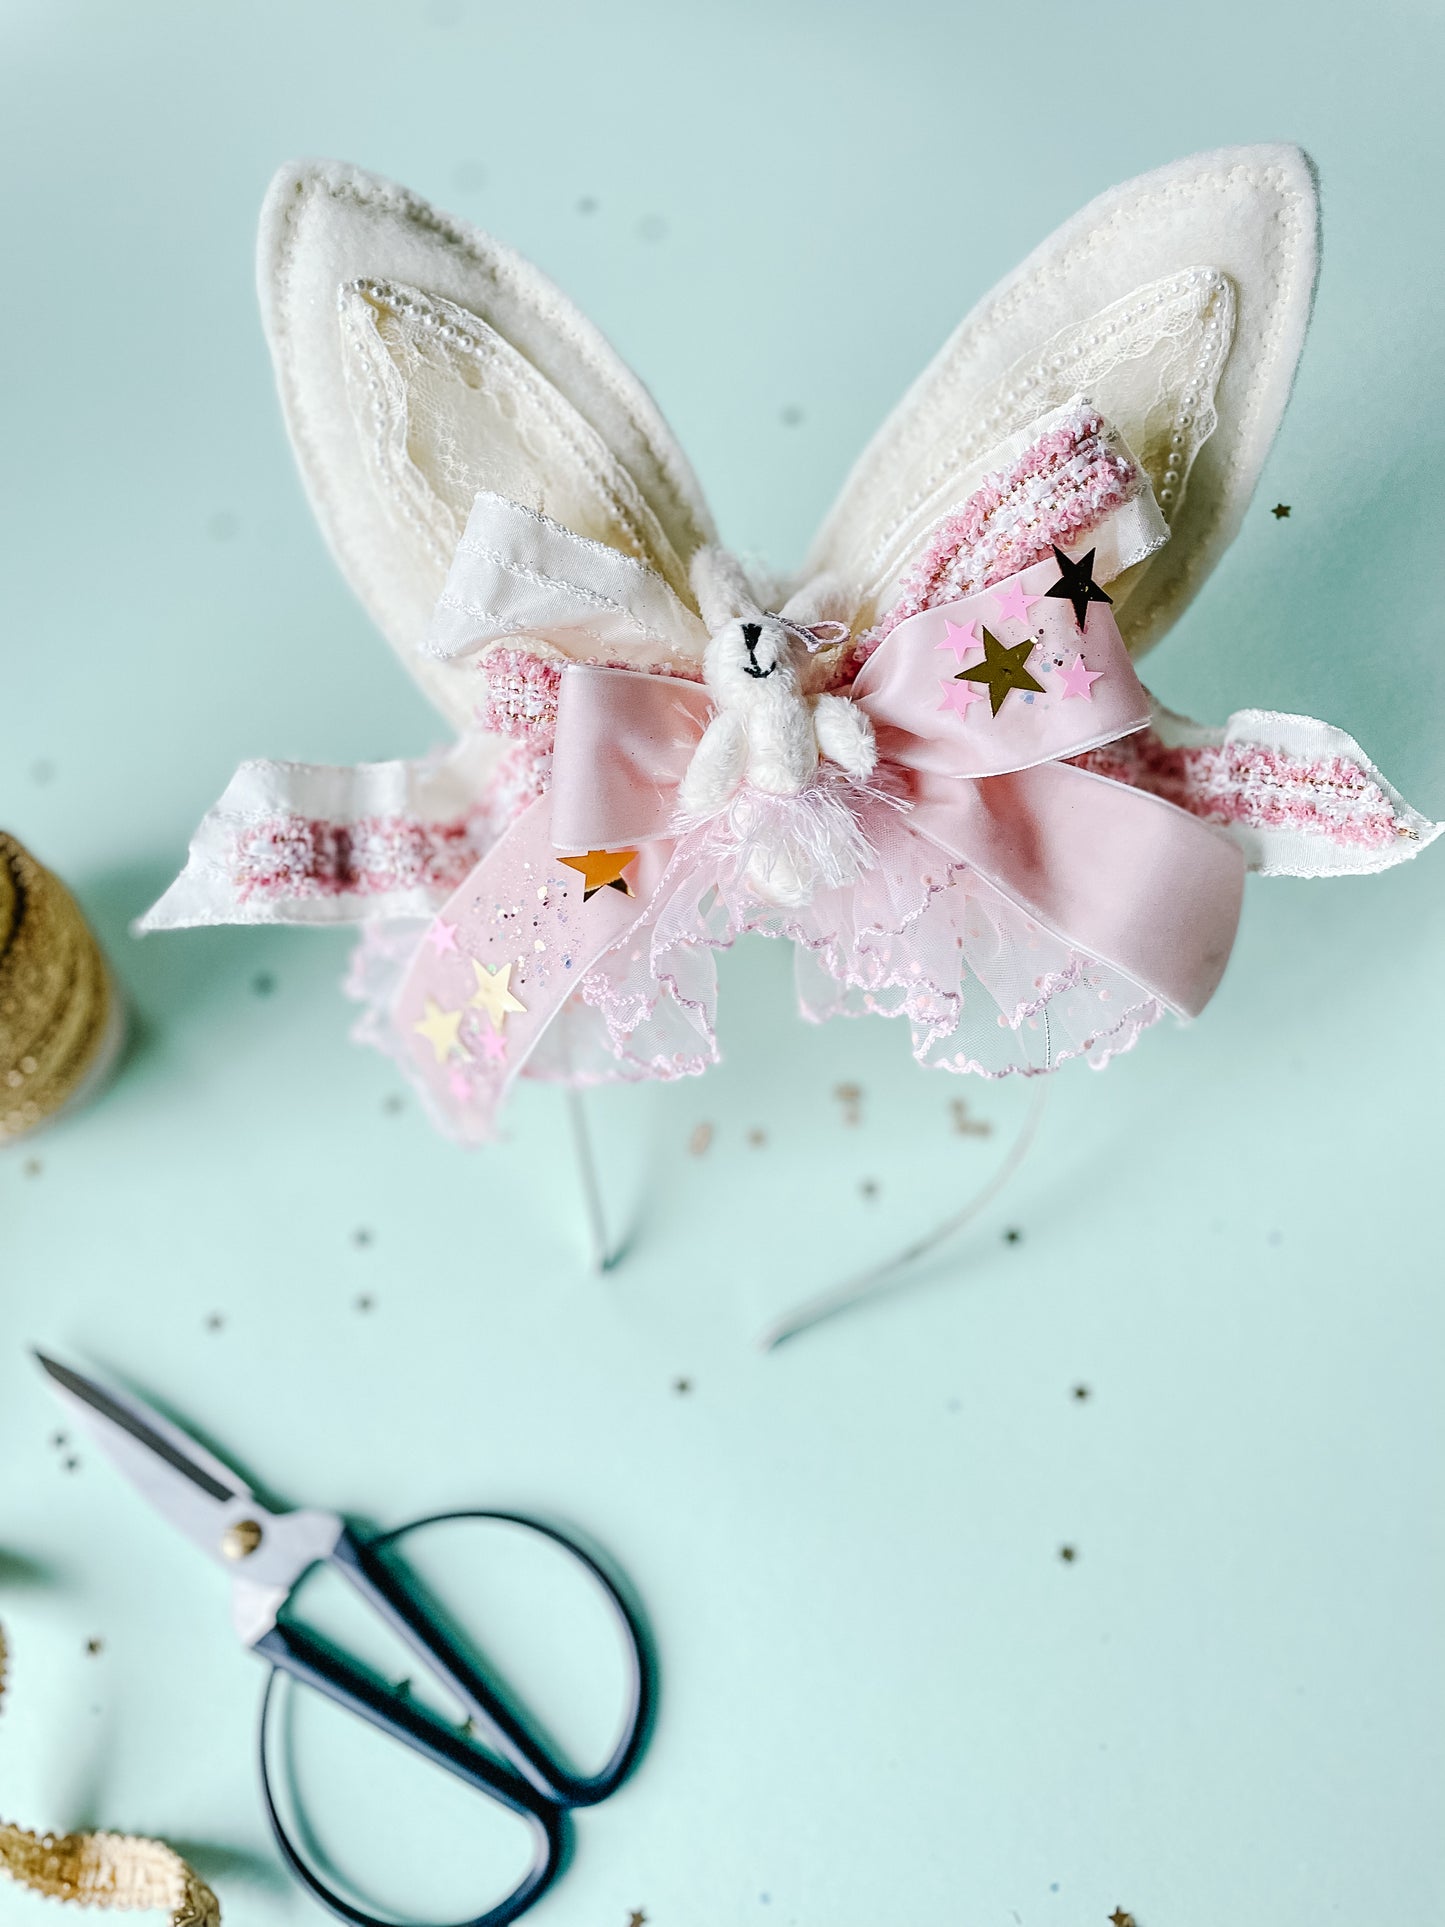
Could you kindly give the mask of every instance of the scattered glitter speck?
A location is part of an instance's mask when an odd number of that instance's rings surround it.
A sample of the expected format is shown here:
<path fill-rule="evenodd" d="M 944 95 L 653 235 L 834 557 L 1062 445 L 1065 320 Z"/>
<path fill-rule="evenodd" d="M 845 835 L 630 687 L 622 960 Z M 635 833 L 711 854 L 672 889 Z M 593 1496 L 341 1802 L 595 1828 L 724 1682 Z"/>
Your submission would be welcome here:
<path fill-rule="evenodd" d="M 1060 1548 L 1059 1557 L 1064 1563 L 1073 1563 L 1077 1556 L 1076 1548 L 1071 1545 L 1065 1545 Z"/>
<path fill-rule="evenodd" d="M 206 1330 L 214 1332 L 221 1330 L 224 1325 L 224 1316 L 218 1312 L 213 1312 L 207 1316 L 204 1322 Z"/>
<path fill-rule="evenodd" d="M 949 1103 L 955 1133 L 967 1136 L 986 1137 L 991 1134 L 992 1126 L 988 1121 L 971 1117 L 966 1100 L 955 1098 Z"/>
<path fill-rule="evenodd" d="M 685 1395 L 691 1392 L 694 1383 L 689 1377 L 679 1377 L 673 1381 L 673 1391 L 680 1395 Z"/>
<path fill-rule="evenodd" d="M 87 1640 L 85 1649 L 88 1656 L 99 1656 L 104 1650 L 104 1642 L 100 1637 L 96 1636 Z"/>
<path fill-rule="evenodd" d="M 789 427 L 800 426 L 804 419 L 804 412 L 801 407 L 794 404 L 783 407 L 780 411 L 780 420 L 783 425 Z"/>
<path fill-rule="evenodd" d="M 705 1154 L 713 1141 L 713 1127 L 710 1123 L 702 1122 L 695 1126 L 688 1141 L 688 1148 L 691 1155 L 699 1157 Z"/>
<path fill-rule="evenodd" d="M 384 1114 L 393 1116 L 401 1113 L 404 1108 L 404 1100 L 400 1094 L 392 1093 L 383 1099 L 382 1108 Z"/>
<path fill-rule="evenodd" d="M 31 1158 L 26 1160 L 22 1168 L 22 1174 L 28 1178 L 38 1177 L 42 1173 L 43 1165 L 39 1159 Z"/>
<path fill-rule="evenodd" d="M 1077 1401 L 1087 1400 L 1090 1395 L 1090 1387 L 1081 1383 L 1075 1385 L 1072 1389 L 1072 1396 Z"/>
<path fill-rule="evenodd" d="M 270 996 L 276 988 L 276 979 L 270 972 L 260 972 L 253 977 L 251 983 L 252 992 L 256 995 L 262 997 Z"/>
<path fill-rule="evenodd" d="M 359 1294 L 355 1301 L 355 1307 L 358 1312 L 367 1313 L 373 1309 L 375 1301 L 371 1294 Z"/>
<path fill-rule="evenodd" d="M 359 1228 L 352 1233 L 351 1242 L 355 1248 L 362 1249 L 369 1247 L 373 1241 L 373 1234 L 369 1229 Z"/>
<path fill-rule="evenodd" d="M 864 1198 L 871 1200 L 879 1194 L 880 1187 L 877 1181 L 873 1179 L 863 1179 L 859 1185 L 859 1191 Z"/>
<path fill-rule="evenodd" d="M 767 1143 L 767 1133 L 759 1127 L 753 1127 L 746 1133 L 746 1142 L 752 1148 L 759 1148 Z"/>
<path fill-rule="evenodd" d="M 1022 1241 L 1022 1232 L 1016 1228 L 1008 1228 L 1003 1234 L 1004 1241 L 1009 1244 L 1016 1244 Z"/>
<path fill-rule="evenodd" d="M 850 1082 L 837 1085 L 833 1093 L 835 1100 L 843 1107 L 843 1120 L 846 1125 L 855 1126 L 860 1123 L 863 1091 L 859 1085 Z"/>
<path fill-rule="evenodd" d="M 589 195 L 581 197 L 576 204 L 578 213 L 585 215 L 591 215 L 598 211 L 599 203 L 595 197 Z"/>
<path fill-rule="evenodd" d="M 62 1462 L 62 1470 L 68 1473 L 73 1472 L 79 1468 L 80 1462 L 77 1456 L 72 1455 L 66 1457 Z"/>
<path fill-rule="evenodd" d="M 58 1450 L 64 1448 L 68 1443 L 68 1434 L 63 1431 L 57 1431 L 51 1435 L 50 1444 L 52 1448 Z"/>

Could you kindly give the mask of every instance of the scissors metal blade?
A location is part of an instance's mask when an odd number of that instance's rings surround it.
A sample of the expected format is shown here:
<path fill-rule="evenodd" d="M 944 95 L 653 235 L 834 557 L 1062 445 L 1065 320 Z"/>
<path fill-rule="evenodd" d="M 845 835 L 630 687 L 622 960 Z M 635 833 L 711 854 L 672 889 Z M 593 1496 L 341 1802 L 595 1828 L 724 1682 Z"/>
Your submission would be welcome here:
<path fill-rule="evenodd" d="M 233 1619 L 241 1639 L 252 1645 L 274 1621 L 276 1612 L 306 1568 L 332 1551 L 343 1525 L 337 1515 L 306 1510 L 276 1513 L 262 1503 L 235 1471 L 139 1397 L 100 1384 L 38 1351 L 34 1355 L 65 1402 L 75 1410 L 107 1458 L 167 1520 L 231 1575 L 233 1582 Z"/>

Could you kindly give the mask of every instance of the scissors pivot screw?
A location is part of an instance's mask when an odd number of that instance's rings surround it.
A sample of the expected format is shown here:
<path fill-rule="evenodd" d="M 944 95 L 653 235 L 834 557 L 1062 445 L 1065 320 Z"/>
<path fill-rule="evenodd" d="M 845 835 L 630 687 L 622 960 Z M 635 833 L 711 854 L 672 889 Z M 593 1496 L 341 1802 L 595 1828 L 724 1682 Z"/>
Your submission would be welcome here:
<path fill-rule="evenodd" d="M 262 1526 L 254 1519 L 242 1519 L 231 1524 L 222 1535 L 221 1551 L 228 1560 L 237 1561 L 247 1558 L 260 1546 L 263 1536 Z"/>

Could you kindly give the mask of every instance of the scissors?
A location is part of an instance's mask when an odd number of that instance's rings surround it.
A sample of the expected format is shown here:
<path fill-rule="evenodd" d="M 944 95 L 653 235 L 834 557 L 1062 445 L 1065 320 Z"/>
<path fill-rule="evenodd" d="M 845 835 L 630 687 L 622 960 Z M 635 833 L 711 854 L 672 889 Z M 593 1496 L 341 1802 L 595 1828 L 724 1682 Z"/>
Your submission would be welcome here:
<path fill-rule="evenodd" d="M 608 1798 L 631 1772 L 645 1743 L 653 1698 L 653 1673 L 639 1619 L 595 1559 L 550 1523 L 508 1511 L 470 1511 L 439 1514 L 369 1537 L 334 1513 L 312 1509 L 272 1510 L 224 1462 L 135 1395 L 108 1388 L 37 1351 L 35 1356 L 64 1401 L 76 1411 L 108 1458 L 171 1523 L 231 1573 L 232 1624 L 241 1641 L 272 1668 L 262 1699 L 258 1741 L 263 1801 L 279 1849 L 291 1873 L 336 1916 L 359 1927 L 390 1927 L 327 1886 L 284 1828 L 274 1789 L 270 1711 L 277 1675 L 285 1673 L 526 1821 L 532 1836 L 531 1865 L 508 1896 L 457 1927 L 504 1927 L 528 1909 L 551 1885 L 569 1855 L 569 1814 Z M 516 1704 L 456 1642 L 396 1557 L 393 1545 L 413 1529 L 457 1519 L 486 1519 L 520 1527 L 556 1544 L 581 1566 L 612 1611 L 626 1656 L 628 1703 L 620 1737 L 602 1770 L 585 1778 L 568 1771 L 513 1709 Z M 479 1744 L 286 1615 L 286 1607 L 303 1576 L 320 1564 L 336 1572 L 463 1708 Z"/>

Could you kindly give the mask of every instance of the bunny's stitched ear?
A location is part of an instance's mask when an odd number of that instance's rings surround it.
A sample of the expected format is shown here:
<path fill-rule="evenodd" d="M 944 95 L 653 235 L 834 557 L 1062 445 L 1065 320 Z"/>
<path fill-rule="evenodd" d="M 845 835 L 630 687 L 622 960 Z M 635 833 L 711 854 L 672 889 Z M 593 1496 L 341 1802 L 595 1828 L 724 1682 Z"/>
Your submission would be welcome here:
<path fill-rule="evenodd" d="M 971 313 L 912 388 L 859 460 L 818 538 L 805 574 L 832 571 L 852 582 L 865 624 L 883 615 L 932 528 L 966 499 L 993 466 L 999 446 L 1072 396 L 1085 393 L 1141 462 L 1172 535 L 1168 543 L 1119 582 L 1119 626 L 1136 654 L 1155 642 L 1178 616 L 1235 533 L 1279 424 L 1307 326 L 1317 267 L 1317 202 L 1312 164 L 1295 146 L 1263 145 L 1220 150 L 1177 162 L 1106 193 L 1063 226 Z"/>
<path fill-rule="evenodd" d="M 729 551 L 710 546 L 698 550 L 692 559 L 691 585 L 701 617 L 709 632 L 714 633 L 736 618 L 760 614 L 759 603 L 741 563 Z"/>
<path fill-rule="evenodd" d="M 713 535 L 711 520 L 687 461 L 648 394 L 592 325 L 530 264 L 477 229 L 451 220 L 405 191 L 343 163 L 301 163 L 283 169 L 272 182 L 260 224 L 258 273 L 264 321 L 291 440 L 318 519 L 347 580 L 436 704 L 460 727 L 472 721 L 475 676 L 416 653 L 477 493 L 487 488 L 652 567 L 686 600 L 690 556 Z"/>

